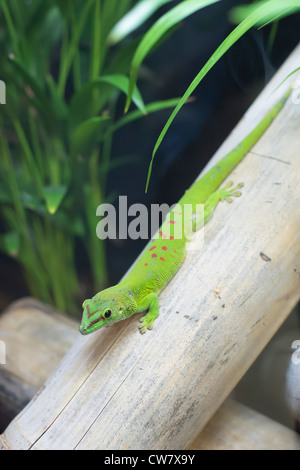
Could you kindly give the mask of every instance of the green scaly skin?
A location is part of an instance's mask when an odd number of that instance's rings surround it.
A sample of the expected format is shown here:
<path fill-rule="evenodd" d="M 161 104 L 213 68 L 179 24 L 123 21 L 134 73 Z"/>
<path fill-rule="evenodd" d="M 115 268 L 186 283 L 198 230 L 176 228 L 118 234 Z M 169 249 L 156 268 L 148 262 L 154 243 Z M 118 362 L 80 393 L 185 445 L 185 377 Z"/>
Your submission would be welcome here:
<path fill-rule="evenodd" d="M 192 204 L 192 232 L 206 224 L 211 217 L 219 201 L 231 202 L 233 197 L 241 196 L 239 189 L 243 186 L 242 183 L 232 188 L 232 183 L 228 183 L 223 189 L 218 189 L 221 183 L 225 180 L 267 129 L 282 108 L 289 94 L 290 89 L 246 138 L 222 159 L 187 191 L 176 206 L 169 214 L 159 231 L 158 237 L 150 241 L 142 254 L 125 278 L 117 285 L 106 289 L 96 294 L 92 299 L 88 299 L 83 302 L 83 313 L 82 320 L 79 330 L 84 335 L 91 333 L 103 327 L 127 318 L 136 313 L 148 311 L 148 313 L 140 319 L 140 332 L 145 333 L 147 329 L 152 329 L 155 320 L 159 313 L 158 295 L 179 269 L 184 260 L 186 253 L 186 245 L 191 235 L 184 227 L 184 204 Z M 198 204 L 203 204 L 203 217 L 200 216 Z"/>

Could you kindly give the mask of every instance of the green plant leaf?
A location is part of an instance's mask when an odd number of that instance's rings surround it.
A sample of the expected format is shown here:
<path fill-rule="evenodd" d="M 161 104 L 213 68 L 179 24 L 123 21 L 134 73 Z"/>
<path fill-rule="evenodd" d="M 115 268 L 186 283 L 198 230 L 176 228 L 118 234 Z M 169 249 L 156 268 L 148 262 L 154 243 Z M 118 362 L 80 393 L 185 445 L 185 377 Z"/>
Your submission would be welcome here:
<path fill-rule="evenodd" d="M 88 18 L 90 10 L 93 5 L 95 0 L 87 0 L 84 2 L 79 2 L 82 7 L 78 15 L 77 20 L 74 25 L 74 28 L 72 28 L 72 33 L 67 47 L 62 47 L 60 59 L 60 67 L 58 81 L 58 90 L 62 97 L 65 92 L 65 88 L 68 76 L 74 60 L 78 51 L 79 42 Z M 70 20 L 70 8 L 73 9 L 74 7 L 73 2 L 65 2 L 67 6 L 67 16 L 69 22 Z"/>
<path fill-rule="evenodd" d="M 58 92 L 58 90 L 55 82 L 51 74 L 47 74 L 45 77 L 45 83 L 46 83 L 50 93 L 51 101 L 55 110 L 55 114 L 57 118 L 62 120 L 66 118 L 68 110 L 65 102 Z"/>
<path fill-rule="evenodd" d="M 88 119 L 79 125 L 75 130 L 72 135 L 71 146 L 71 155 L 74 156 L 81 155 L 85 155 L 90 152 L 95 143 L 95 139 L 100 130 L 103 123 L 110 118 L 107 116 L 102 116 L 98 117 L 95 117 Z"/>
<path fill-rule="evenodd" d="M 77 236 L 82 238 L 86 236 L 86 228 L 83 221 L 83 217 L 81 215 L 77 215 L 68 213 L 65 209 L 61 208 L 61 210 L 54 214 L 51 221 L 54 226 L 59 228 L 65 233 L 71 234 L 77 237 Z"/>
<path fill-rule="evenodd" d="M 30 86 L 31 90 L 40 102 L 42 106 L 47 106 L 48 102 L 45 94 L 43 88 L 36 78 L 27 70 L 25 65 L 17 58 L 12 56 L 10 59 L 10 64 L 17 74 L 21 76 L 25 82 L 25 84 Z"/>
<path fill-rule="evenodd" d="M 45 200 L 48 212 L 53 215 L 58 209 L 62 201 L 66 194 L 68 187 L 64 185 L 48 185 L 50 186 L 43 187 L 43 193 Z"/>
<path fill-rule="evenodd" d="M 253 3 L 249 5 L 241 5 L 233 8 L 229 13 L 229 18 L 233 23 L 238 24 L 257 11 L 257 9 L 263 6 L 266 7 L 265 11 L 263 16 L 257 20 L 256 24 L 262 26 L 274 21 L 278 18 L 281 18 L 285 16 L 296 12 L 300 8 L 300 4 L 299 0 L 285 0 L 284 2 L 281 0 L 272 0 L 267 2 L 264 0 Z"/>
<path fill-rule="evenodd" d="M 100 77 L 98 80 L 102 82 L 105 82 L 114 86 L 114 87 L 119 89 L 126 94 L 127 94 L 129 86 L 129 78 L 124 75 L 118 74 L 114 74 L 116 75 L 109 75 Z M 133 89 L 132 99 L 135 104 L 137 108 L 145 114 L 146 114 L 145 104 L 144 103 L 141 95 L 137 87 L 135 85 Z"/>
<path fill-rule="evenodd" d="M 150 103 L 145 105 L 145 109 L 147 114 L 149 114 L 160 111 L 165 109 L 174 108 L 179 102 L 180 98 L 172 98 L 174 99 L 163 100 Z M 128 113 L 117 121 L 115 123 L 113 126 L 113 131 L 115 131 L 123 126 L 144 116 L 144 113 L 138 110 L 133 111 Z"/>
<path fill-rule="evenodd" d="M 279 84 L 274 90 L 273 93 L 289 78 L 294 74 L 298 72 L 299 70 L 300 72 L 300 67 L 298 67 L 295 69 L 286 76 Z"/>
<path fill-rule="evenodd" d="M 136 51 L 132 60 L 131 66 L 129 87 L 127 97 L 125 108 L 125 112 L 128 111 L 131 101 L 133 98 L 133 91 L 137 81 L 137 77 L 139 68 L 145 58 L 162 37 L 169 30 L 179 22 L 186 18 L 197 11 L 220 0 L 185 0 L 175 7 L 159 18 L 143 37 Z"/>
<path fill-rule="evenodd" d="M 146 188 L 146 193 L 148 188 L 151 174 L 154 157 L 168 129 L 178 113 L 187 100 L 209 71 L 215 64 L 239 38 L 249 30 L 249 29 L 257 24 L 265 23 L 266 20 L 270 21 L 271 16 L 270 13 L 271 4 L 274 2 L 279 3 L 278 0 L 268 0 L 252 11 L 252 13 L 241 22 L 225 39 L 208 60 L 194 79 L 182 97 L 163 128 L 155 144 L 150 163 L 147 177 Z M 286 15 L 286 9 L 289 10 L 289 6 L 285 7 L 285 2 L 281 8 L 281 15 Z M 277 9 L 274 13 L 275 17 L 274 19 L 277 19 L 279 14 Z M 300 0 L 296 1 L 300 6 Z"/>
<path fill-rule="evenodd" d="M 112 74 L 110 75 L 104 75 L 94 80 L 89 82 L 78 91 L 74 95 L 71 101 L 69 109 L 70 123 L 72 129 L 84 119 L 88 119 L 91 116 L 93 104 L 98 113 L 104 106 L 111 97 L 111 90 L 109 87 L 117 88 L 125 94 L 127 94 L 129 83 L 128 77 L 121 74 Z M 138 109 L 142 111 L 145 115 L 145 106 L 139 90 L 135 87 L 133 95 L 133 100 Z M 100 88 L 100 92 L 97 98 L 96 109 L 95 106 L 93 92 Z"/>
<path fill-rule="evenodd" d="M 18 255 L 20 246 L 20 235 L 17 231 L 13 231 L 8 233 L 7 233 L 2 236 L 3 242 L 3 248 L 5 252 L 9 255 L 13 257 L 15 257 Z"/>
<path fill-rule="evenodd" d="M 22 93 L 26 93 L 27 98 L 38 110 L 42 114 L 43 122 L 47 123 L 48 129 L 56 130 L 58 124 L 57 117 L 53 108 L 53 102 L 48 98 L 45 85 L 47 80 L 45 80 L 41 85 L 37 78 L 27 71 L 26 66 L 17 58 L 10 58 L 10 64 L 14 72 L 14 76 L 9 79 L 17 85 L 20 76 L 24 80 L 24 84 L 22 86 Z M 54 104 L 57 105 L 56 101 Z"/>
<path fill-rule="evenodd" d="M 45 212 L 44 204 L 43 204 L 42 200 L 31 194 L 27 192 L 23 191 L 21 194 L 21 199 L 24 207 L 27 209 L 35 211 L 41 213 Z"/>
<path fill-rule="evenodd" d="M 111 31 L 108 36 L 108 43 L 112 44 L 116 44 L 122 40 L 131 33 L 139 27 L 156 11 L 163 5 L 174 0 L 140 0 L 127 14 L 122 17 L 120 21 L 116 23 L 116 24 Z"/>
<path fill-rule="evenodd" d="M 1 182 L 0 185 L 0 203 L 3 204 L 12 204 L 13 202 L 13 198 L 5 188 L 3 184 Z"/>

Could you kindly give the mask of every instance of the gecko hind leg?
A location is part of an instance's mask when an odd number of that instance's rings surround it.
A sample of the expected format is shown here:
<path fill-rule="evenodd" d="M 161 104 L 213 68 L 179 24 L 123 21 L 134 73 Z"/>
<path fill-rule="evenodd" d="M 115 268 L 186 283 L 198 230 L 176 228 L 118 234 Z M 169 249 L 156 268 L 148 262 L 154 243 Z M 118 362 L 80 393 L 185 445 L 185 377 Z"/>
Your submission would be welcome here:
<path fill-rule="evenodd" d="M 211 194 L 204 205 L 204 225 L 210 220 L 217 205 L 221 201 L 225 201 L 232 204 L 233 197 L 240 197 L 242 192 L 238 191 L 245 185 L 242 183 L 240 183 L 234 187 L 232 182 L 230 180 L 223 188 L 219 189 Z"/>
<path fill-rule="evenodd" d="M 233 202 L 232 201 L 232 197 L 240 197 L 242 193 L 238 190 L 241 189 L 244 185 L 244 183 L 240 183 L 233 188 L 232 189 L 233 183 L 234 182 L 230 181 L 224 187 L 219 190 L 216 191 L 216 193 L 219 193 L 220 201 L 226 200 L 229 203 Z"/>
<path fill-rule="evenodd" d="M 192 227 L 192 233 L 193 233 L 203 227 L 211 218 L 216 207 L 220 201 L 225 201 L 232 204 L 233 197 L 240 197 L 242 192 L 238 191 L 245 185 L 242 183 L 240 183 L 234 187 L 232 182 L 230 180 L 224 187 L 219 189 L 210 195 L 204 204 L 204 212 L 195 213 L 193 214 Z"/>

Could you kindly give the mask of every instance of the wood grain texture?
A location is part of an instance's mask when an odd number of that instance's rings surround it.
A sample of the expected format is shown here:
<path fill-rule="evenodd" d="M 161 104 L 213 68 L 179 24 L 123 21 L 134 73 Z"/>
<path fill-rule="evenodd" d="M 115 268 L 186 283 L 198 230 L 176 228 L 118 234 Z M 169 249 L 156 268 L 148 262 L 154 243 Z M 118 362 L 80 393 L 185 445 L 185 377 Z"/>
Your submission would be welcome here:
<path fill-rule="evenodd" d="M 26 298 L 15 302 L 0 315 L 0 339 L 6 343 L 6 365 L 0 365 L 0 369 L 12 372 L 33 388 L 39 388 L 45 381 L 61 359 L 64 354 L 70 349 L 78 335 L 78 326 L 76 322 L 69 318 L 60 314 L 57 310 L 33 298 Z M 29 344 L 33 341 L 34 347 Z"/>
<path fill-rule="evenodd" d="M 36 387 L 42 386 L 46 375 L 50 375 L 55 365 L 63 356 L 67 348 L 74 340 L 78 325 L 44 304 L 33 299 L 26 298 L 13 303 L 0 319 L 1 336 L 9 337 L 9 342 L 19 343 L 17 348 L 11 352 L 9 363 L 1 367 L 0 382 L 0 392 L 9 389 L 5 403 L 7 413 L 8 401 L 14 399 L 13 411 L 24 403 L 36 393 Z M 300 437 L 289 429 L 231 399 L 227 399 L 191 445 L 189 450 L 240 450 L 249 449 L 253 450 L 270 449 L 300 450 Z M 40 363 L 46 350 L 51 357 L 51 361 L 43 360 L 40 368 Z M 51 354 L 54 332 L 58 333 L 54 342 L 55 354 Z M 28 380 L 31 376 L 34 369 L 34 383 L 28 384 Z M 0 439 L 0 447 L 5 448 L 5 442 Z M 0 424 L 3 413 L 0 407 Z"/>
<path fill-rule="evenodd" d="M 293 311 L 256 360 L 239 382 L 230 396 L 236 400 L 284 425 L 289 428 L 295 430 L 297 420 L 297 395 L 299 399 L 298 404 L 300 404 L 300 360 L 300 349 L 296 352 L 294 343 L 300 341 L 300 304 Z M 299 416 L 300 406 L 298 406 L 298 414 Z"/>
<path fill-rule="evenodd" d="M 300 179 L 299 134 L 300 105 L 294 105 L 291 98 L 277 119 L 230 177 L 236 182 L 243 181 L 245 185 L 243 196 L 230 207 L 224 203 L 218 207 L 214 217 L 205 228 L 205 246 L 200 250 L 194 243 L 182 268 L 160 296 L 160 314 L 153 331 L 141 336 L 137 328 L 137 316 L 86 337 L 80 337 L 45 384 L 43 390 L 10 424 L 2 437 L 11 449 L 185 449 L 204 427 L 279 327 L 299 299 L 300 249 L 299 245 L 300 215 L 299 183 Z M 297 48 L 272 81 L 256 101 L 214 157 L 209 166 L 241 140 L 260 119 L 284 91 L 286 86 L 270 96 L 276 85 L 300 63 L 300 48 Z M 272 261 L 265 261 L 260 253 L 267 256 Z"/>
<path fill-rule="evenodd" d="M 288 428 L 238 402 L 227 399 L 206 426 L 189 447 L 189 450 L 300 450 L 300 436 Z"/>
<path fill-rule="evenodd" d="M 6 355 L 6 364 L 0 364 L 0 428 L 2 432 L 9 423 L 24 407 L 43 385 L 45 381 L 58 365 L 60 361 L 73 344 L 78 335 L 78 324 L 45 304 L 31 298 L 27 298 L 14 302 L 0 317 L 0 339 L 5 342 Z"/>

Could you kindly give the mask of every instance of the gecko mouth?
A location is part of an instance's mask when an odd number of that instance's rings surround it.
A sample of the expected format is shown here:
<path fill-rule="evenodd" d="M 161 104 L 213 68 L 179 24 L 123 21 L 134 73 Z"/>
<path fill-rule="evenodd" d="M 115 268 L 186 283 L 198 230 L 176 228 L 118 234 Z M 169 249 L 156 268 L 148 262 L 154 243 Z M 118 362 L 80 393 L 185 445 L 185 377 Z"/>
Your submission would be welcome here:
<path fill-rule="evenodd" d="M 87 327 L 87 329 L 89 329 L 96 324 L 102 320 L 104 320 L 106 319 L 102 316 L 92 321 Z"/>
<path fill-rule="evenodd" d="M 105 320 L 105 318 L 101 316 L 101 317 L 98 318 L 94 320 L 86 326 L 81 325 L 79 328 L 80 333 L 84 335 L 86 335 L 92 332 L 94 330 L 91 328 L 102 320 Z"/>

